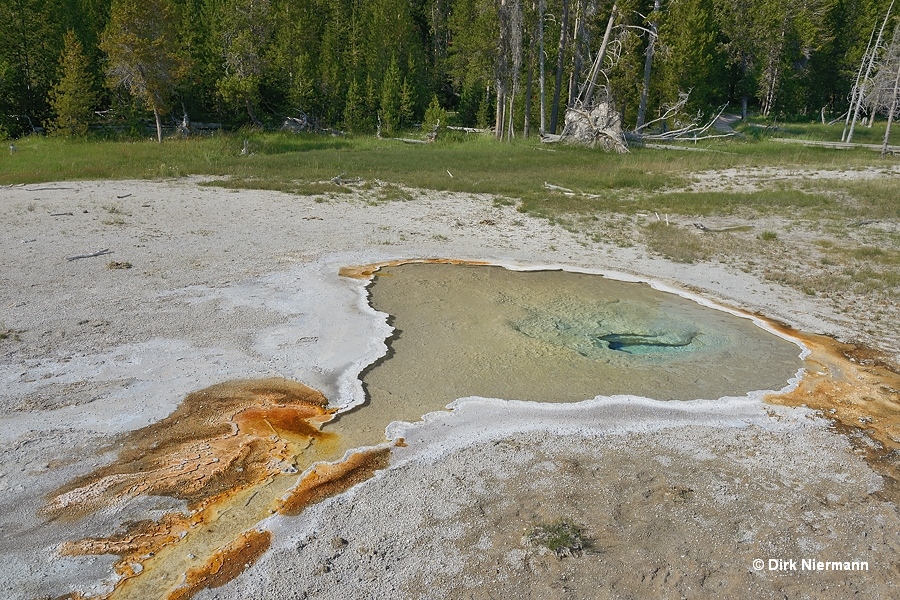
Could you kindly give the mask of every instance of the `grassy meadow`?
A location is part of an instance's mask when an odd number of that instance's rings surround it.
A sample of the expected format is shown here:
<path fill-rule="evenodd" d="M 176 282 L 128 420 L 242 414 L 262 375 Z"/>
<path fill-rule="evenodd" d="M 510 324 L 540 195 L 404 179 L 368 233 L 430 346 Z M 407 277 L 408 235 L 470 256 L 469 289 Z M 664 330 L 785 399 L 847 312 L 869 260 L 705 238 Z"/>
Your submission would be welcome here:
<path fill-rule="evenodd" d="M 892 164 L 892 158 L 882 159 L 875 152 L 859 150 L 833 150 L 781 144 L 767 139 L 774 135 L 744 125 L 745 138 L 686 145 L 697 152 L 634 148 L 628 155 L 615 155 L 592 150 L 540 143 L 536 137 L 501 144 L 489 136 L 445 132 L 436 144 L 415 145 L 369 136 L 332 137 L 310 134 L 270 133 L 229 133 L 190 139 L 170 139 L 161 145 L 150 141 L 70 140 L 48 137 L 30 137 L 15 141 L 16 152 L 0 157 L 0 184 L 87 179 L 169 178 L 190 175 L 207 175 L 231 178 L 236 186 L 251 185 L 289 191 L 331 179 L 340 173 L 369 180 L 377 179 L 414 188 L 494 194 L 524 199 L 541 193 L 545 181 L 591 195 L 620 190 L 648 192 L 680 186 L 691 172 L 715 169 L 770 166 L 791 167 L 859 168 L 877 164 Z M 815 140 L 824 137 L 815 131 L 823 126 L 814 124 L 803 127 L 791 126 L 803 135 L 790 136 L 773 129 L 781 136 Z M 832 138 L 840 138 L 840 126 L 829 127 Z M 241 156 L 244 140 L 248 140 L 250 156 Z M 859 128 L 877 137 L 878 124 L 871 130 Z M 573 207 L 560 206 L 564 213 Z"/>

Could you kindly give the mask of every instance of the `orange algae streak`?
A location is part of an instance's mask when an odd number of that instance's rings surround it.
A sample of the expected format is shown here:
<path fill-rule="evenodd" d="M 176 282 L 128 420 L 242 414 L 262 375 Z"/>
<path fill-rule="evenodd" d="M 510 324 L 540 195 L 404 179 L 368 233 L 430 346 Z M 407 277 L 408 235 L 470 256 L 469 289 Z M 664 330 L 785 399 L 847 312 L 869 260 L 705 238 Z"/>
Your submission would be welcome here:
<path fill-rule="evenodd" d="M 375 275 L 377 271 L 384 267 L 389 267 L 398 266 L 406 264 L 447 264 L 460 265 L 483 266 L 490 266 L 494 263 L 483 261 L 475 261 L 458 259 L 440 258 L 427 258 L 423 259 L 400 259 L 365 265 L 340 267 L 339 276 L 357 279 L 368 279 Z"/>
<path fill-rule="evenodd" d="M 188 501 L 188 512 L 170 512 L 157 521 L 149 520 L 127 523 L 122 530 L 108 537 L 69 541 L 60 546 L 60 554 L 69 556 L 111 554 L 121 556 L 114 569 L 121 578 L 116 591 L 126 582 L 153 568 L 155 559 L 146 560 L 189 536 L 200 525 L 212 525 L 236 497 L 242 498 L 283 471 L 302 470 L 294 464 L 297 456 L 315 440 L 330 450 L 337 435 L 320 431 L 321 425 L 332 418 L 335 411 L 327 408 L 327 399 L 319 392 L 300 383 L 279 378 L 257 380 L 240 380 L 220 384 L 189 394 L 178 408 L 166 419 L 123 436 L 118 461 L 66 485 L 51 496 L 43 512 L 57 518 L 73 518 L 139 495 L 166 495 Z"/>
<path fill-rule="evenodd" d="M 887 494 L 895 499 L 900 499 L 900 466 L 889 459 L 900 452 L 900 373 L 875 351 L 858 345 L 842 343 L 825 336 L 801 333 L 782 325 L 772 324 L 783 332 L 801 340 L 811 352 L 806 362 L 807 372 L 795 390 L 784 394 L 771 394 L 765 399 L 770 403 L 788 406 L 805 406 L 822 412 L 823 416 L 832 420 L 838 429 L 845 433 L 874 469 L 886 478 Z M 860 434 L 869 439 L 869 443 L 864 442 Z"/>
<path fill-rule="evenodd" d="M 165 600 L 187 600 L 203 589 L 219 587 L 229 582 L 255 563 L 258 559 L 271 545 L 271 532 L 254 530 L 243 533 L 238 539 L 217 551 L 203 566 L 188 571 L 184 584 L 167 595 Z"/>
<path fill-rule="evenodd" d="M 186 532 L 196 521 L 180 513 L 170 513 L 163 516 L 159 521 L 145 520 L 130 524 L 125 532 L 105 538 L 87 538 L 82 540 L 65 542 L 60 548 L 60 555 L 68 556 L 114 554 L 126 559 L 119 564 L 121 566 L 148 554 L 169 543 L 177 541 L 182 537 L 182 532 Z"/>
<path fill-rule="evenodd" d="M 295 406 L 255 407 L 246 409 L 235 415 L 233 421 L 237 424 L 239 431 L 246 435 L 265 437 L 273 435 L 300 444 L 307 445 L 315 438 L 330 435 L 321 432 L 319 428 L 323 421 L 331 420 L 331 413 L 323 413 L 317 406 Z"/>
<path fill-rule="evenodd" d="M 332 464 L 318 464 L 291 492 L 283 501 L 279 511 L 282 515 L 295 516 L 301 513 L 306 507 L 329 497 L 342 493 L 355 485 L 372 477 L 379 470 L 383 469 L 389 464 L 390 448 L 380 448 L 351 454 L 346 460 Z"/>
<path fill-rule="evenodd" d="M 125 434 L 117 461 L 65 486 L 53 494 L 44 512 L 56 516 L 78 516 L 112 504 L 121 498 L 142 495 L 168 495 L 198 505 L 211 497 L 253 484 L 277 471 L 272 459 L 284 460 L 288 455 L 287 442 L 308 444 L 314 438 L 327 435 L 319 431 L 320 424 L 331 419 L 334 411 L 327 409 L 327 399 L 319 392 L 302 384 L 278 378 L 258 380 L 241 380 L 220 384 L 189 394 L 178 408 L 168 417 L 147 427 Z"/>

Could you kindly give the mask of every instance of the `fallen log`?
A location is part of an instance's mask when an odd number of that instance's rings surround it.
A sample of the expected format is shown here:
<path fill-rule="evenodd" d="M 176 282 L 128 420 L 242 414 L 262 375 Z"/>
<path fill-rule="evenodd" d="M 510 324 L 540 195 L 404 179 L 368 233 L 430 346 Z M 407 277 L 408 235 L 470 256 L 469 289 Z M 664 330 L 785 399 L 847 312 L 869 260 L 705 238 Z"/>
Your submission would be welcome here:
<path fill-rule="evenodd" d="M 362 177 L 348 178 L 344 177 L 345 173 L 341 173 L 341 174 L 330 179 L 330 182 L 339 185 L 344 185 L 357 184 L 362 182 Z"/>
<path fill-rule="evenodd" d="M 468 134 L 473 133 L 492 133 L 491 129 L 474 128 L 470 127 L 450 126 L 445 127 L 449 130 L 457 131 L 461 131 Z"/>

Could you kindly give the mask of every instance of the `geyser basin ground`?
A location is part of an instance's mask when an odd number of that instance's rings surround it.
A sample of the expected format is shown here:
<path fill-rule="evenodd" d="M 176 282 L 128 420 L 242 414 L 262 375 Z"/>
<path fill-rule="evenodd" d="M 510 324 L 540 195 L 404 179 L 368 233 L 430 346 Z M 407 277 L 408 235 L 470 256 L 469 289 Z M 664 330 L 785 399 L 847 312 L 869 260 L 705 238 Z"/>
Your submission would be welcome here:
<path fill-rule="evenodd" d="M 0 189 L 0 215 L 9 228 L 0 246 L 0 323 L 12 333 L 0 342 L 0 583 L 7 597 L 26 600 L 81 592 L 95 598 L 112 588 L 114 555 L 61 556 L 62 543 L 122 532 L 124 523 L 158 519 L 185 506 L 172 497 L 150 496 L 111 506 L 83 519 L 48 521 L 41 511 L 55 489 L 117 461 L 122 436 L 168 419 L 190 393 L 234 379 L 287 378 L 321 390 L 336 407 L 363 401 L 358 372 L 377 358 L 390 331 L 366 303 L 364 283 L 336 276 L 340 267 L 412 256 L 456 256 L 508 264 L 547 264 L 594 271 L 627 269 L 634 277 L 653 279 L 812 331 L 854 340 L 872 306 L 857 302 L 838 312 L 828 302 L 720 263 L 677 264 L 648 254 L 638 239 L 628 248 L 587 239 L 479 196 L 428 192 L 406 202 L 374 203 L 360 194 L 326 201 L 260 190 L 233 191 L 197 186 L 195 179 L 158 182 L 82 182 Z M 298 517 L 274 516 L 251 526 L 271 533 L 271 548 L 232 582 L 197 593 L 197 600 L 320 598 L 516 597 L 596 599 L 600 590 L 632 597 L 897 597 L 900 522 L 892 476 L 873 470 L 875 448 L 896 464 L 898 382 L 872 368 L 870 357 L 825 345 L 829 358 L 808 369 L 820 384 L 800 387 L 785 402 L 821 410 L 827 421 L 809 410 L 772 406 L 755 397 L 695 402 L 640 401 L 624 398 L 555 405 L 469 399 L 419 425 L 397 427 L 409 447 L 392 449 L 390 467 L 347 493 L 319 502 Z M 560 561 L 520 542 L 524 529 L 563 515 L 585 527 L 600 553 Z M 750 567 L 754 558 L 802 558 L 808 555 L 826 560 L 869 559 L 869 573 L 759 573 Z M 237 509 L 213 514 L 219 525 L 256 507 L 268 516 L 261 494 L 248 487 L 232 500 Z M 133 269 L 106 269 L 107 258 L 66 262 L 65 258 L 107 247 Z M 178 583 L 189 567 L 212 557 L 191 553 L 178 541 L 170 553 L 185 569 L 168 573 Z M 213 556 L 234 556 L 239 567 L 252 562 L 241 550 L 255 538 L 236 537 Z M 793 219 L 770 220 L 765 227 L 804 236 L 804 226 Z M 103 225 L 110 204 L 122 207 L 123 224 Z M 879 343 L 896 354 L 895 334 L 886 331 Z M 832 429 L 832 418 L 844 423 L 848 436 Z"/>
<path fill-rule="evenodd" d="M 372 307 L 389 314 L 395 333 L 389 342 L 390 353 L 362 376 L 375 411 L 388 404 L 396 420 L 417 420 L 426 410 L 436 410 L 458 398 L 473 396 L 548 402 L 574 402 L 602 395 L 633 395 L 662 400 L 710 399 L 743 395 L 755 390 L 781 390 L 802 366 L 798 345 L 762 329 L 751 320 L 709 308 L 673 294 L 655 290 L 646 284 L 617 281 L 597 275 L 564 271 L 515 271 L 503 267 L 416 263 L 385 267 L 376 272 L 370 290 Z"/>

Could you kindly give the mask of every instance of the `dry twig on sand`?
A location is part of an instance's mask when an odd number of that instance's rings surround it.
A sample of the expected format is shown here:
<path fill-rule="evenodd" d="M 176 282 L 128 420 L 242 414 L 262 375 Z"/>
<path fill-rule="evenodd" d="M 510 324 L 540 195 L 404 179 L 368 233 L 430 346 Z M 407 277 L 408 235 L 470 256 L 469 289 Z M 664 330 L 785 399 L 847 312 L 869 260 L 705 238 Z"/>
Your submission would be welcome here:
<path fill-rule="evenodd" d="M 111 250 L 107 249 L 103 249 L 96 252 L 92 253 L 77 255 L 66 257 L 66 261 L 72 261 L 80 259 L 95 257 L 100 256 L 111 253 Z"/>

